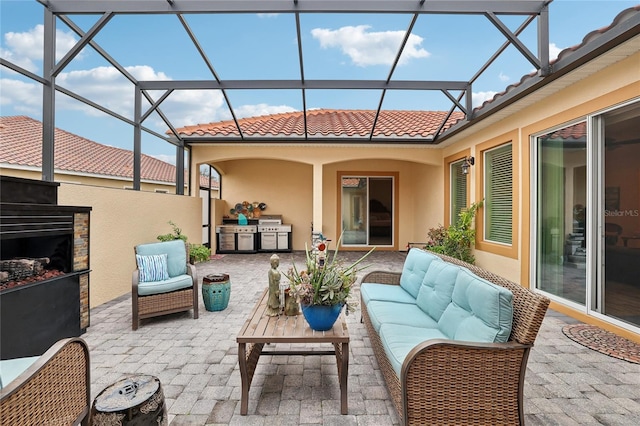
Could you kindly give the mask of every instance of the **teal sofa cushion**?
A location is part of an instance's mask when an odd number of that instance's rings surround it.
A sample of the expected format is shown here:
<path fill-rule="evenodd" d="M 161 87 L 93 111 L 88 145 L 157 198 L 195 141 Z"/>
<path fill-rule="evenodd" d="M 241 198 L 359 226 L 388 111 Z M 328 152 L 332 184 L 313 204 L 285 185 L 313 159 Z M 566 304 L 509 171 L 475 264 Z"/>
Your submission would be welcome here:
<path fill-rule="evenodd" d="M 460 267 L 446 262 L 441 261 L 439 262 L 431 262 L 420 288 L 417 298 L 417 305 L 432 318 L 436 321 L 440 320 L 442 314 L 451 302 L 454 288 Z"/>
<path fill-rule="evenodd" d="M 387 357 L 398 377 L 400 377 L 402 365 L 409 352 L 417 345 L 425 341 L 433 339 L 444 339 L 448 338 L 437 328 L 426 328 L 418 326 L 386 323 L 380 327 L 379 334 L 382 343 Z"/>
<path fill-rule="evenodd" d="M 185 246 L 185 242 L 181 240 L 174 240 L 172 241 L 144 244 L 136 246 L 136 254 L 145 256 L 150 255 L 154 255 L 167 254 L 167 271 L 170 278 L 176 277 L 180 275 L 186 274 L 187 256 Z"/>
<path fill-rule="evenodd" d="M 138 296 L 144 296 L 165 293 L 186 288 L 189 288 L 193 286 L 193 280 L 191 276 L 186 274 L 178 276 L 166 280 L 151 282 L 140 282 L 138 285 Z"/>
<path fill-rule="evenodd" d="M 417 327 L 432 328 L 438 328 L 438 323 L 421 310 L 417 305 L 397 302 L 381 301 L 373 300 L 366 305 L 367 312 L 374 328 L 377 332 L 381 325 L 386 323 L 397 324 L 412 325 Z"/>
<path fill-rule="evenodd" d="M 364 304 L 368 304 L 372 300 L 390 301 L 395 302 L 412 304 L 416 304 L 416 299 L 401 287 L 397 285 L 393 285 L 373 283 L 363 283 L 360 287 L 361 296 Z"/>
<path fill-rule="evenodd" d="M 7 386 L 12 381 L 29 368 L 40 356 L 34 356 L 32 357 L 27 357 L 4 360 L 0 361 L 0 389 Z"/>
<path fill-rule="evenodd" d="M 451 339 L 466 341 L 483 342 L 507 342 L 511 331 L 513 316 L 513 294 L 506 288 L 496 285 L 473 274 L 465 268 L 460 267 L 453 292 L 452 301 L 447 307 L 438 321 L 438 327 L 442 333 Z"/>
<path fill-rule="evenodd" d="M 405 260 L 400 280 L 400 286 L 415 298 L 416 298 L 420 289 L 422 282 L 431 262 L 436 261 L 441 261 L 438 257 L 423 250 L 416 248 L 411 248 Z"/>

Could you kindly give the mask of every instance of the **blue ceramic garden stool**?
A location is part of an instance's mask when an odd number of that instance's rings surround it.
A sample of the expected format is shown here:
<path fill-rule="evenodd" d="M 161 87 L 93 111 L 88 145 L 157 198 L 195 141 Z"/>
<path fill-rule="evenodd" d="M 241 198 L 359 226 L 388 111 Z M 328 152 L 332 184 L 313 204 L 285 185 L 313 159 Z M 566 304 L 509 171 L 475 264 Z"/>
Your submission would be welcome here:
<path fill-rule="evenodd" d="M 210 274 L 203 277 L 202 290 L 203 299 L 206 311 L 220 311 L 227 308 L 230 296 L 230 282 L 228 274 Z"/>

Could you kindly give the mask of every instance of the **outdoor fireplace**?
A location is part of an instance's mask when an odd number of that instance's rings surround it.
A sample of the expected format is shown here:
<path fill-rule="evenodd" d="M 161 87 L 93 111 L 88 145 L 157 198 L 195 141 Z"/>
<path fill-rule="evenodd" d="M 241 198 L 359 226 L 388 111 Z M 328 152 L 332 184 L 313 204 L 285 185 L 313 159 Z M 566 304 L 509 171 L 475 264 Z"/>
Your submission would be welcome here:
<path fill-rule="evenodd" d="M 89 325 L 89 231 L 90 207 L 64 206 L 57 205 L 57 183 L 0 176 L 0 359 L 40 355 L 60 338 L 80 336 Z"/>

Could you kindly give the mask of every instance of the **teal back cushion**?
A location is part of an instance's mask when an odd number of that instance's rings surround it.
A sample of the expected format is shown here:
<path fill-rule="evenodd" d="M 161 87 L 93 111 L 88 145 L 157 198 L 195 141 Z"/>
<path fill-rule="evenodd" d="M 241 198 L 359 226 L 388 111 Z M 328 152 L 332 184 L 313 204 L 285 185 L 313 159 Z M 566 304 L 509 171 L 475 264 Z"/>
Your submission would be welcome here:
<path fill-rule="evenodd" d="M 431 262 L 436 261 L 440 261 L 438 257 L 423 250 L 416 248 L 411 248 L 405 260 L 400 280 L 400 286 L 415 298 L 417 298 L 422 282 Z"/>
<path fill-rule="evenodd" d="M 463 267 L 459 270 L 451 301 L 443 313 L 438 323 L 438 328 L 449 338 L 457 340 L 481 342 L 507 342 L 510 335 L 513 317 L 513 295 L 509 290 L 478 277 Z"/>
<path fill-rule="evenodd" d="M 167 254 L 167 271 L 170 278 L 188 273 L 186 267 L 187 263 L 185 242 L 181 240 L 173 240 L 173 241 L 144 244 L 136 246 L 136 254 L 143 256 L 163 254 Z"/>
<path fill-rule="evenodd" d="M 430 265 L 421 284 L 417 299 L 417 305 L 435 321 L 439 321 L 441 316 L 452 300 L 452 296 L 458 273 L 460 269 L 458 266 L 442 261 L 433 261 Z"/>

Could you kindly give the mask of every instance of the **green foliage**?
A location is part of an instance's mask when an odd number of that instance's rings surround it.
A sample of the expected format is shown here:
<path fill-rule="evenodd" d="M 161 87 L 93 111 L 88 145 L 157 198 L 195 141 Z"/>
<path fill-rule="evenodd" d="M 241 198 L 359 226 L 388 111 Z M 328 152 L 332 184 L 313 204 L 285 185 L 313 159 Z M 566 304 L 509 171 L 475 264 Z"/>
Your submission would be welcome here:
<path fill-rule="evenodd" d="M 482 201 L 472 204 L 469 208 L 461 211 L 458 220 L 448 228 L 440 225 L 438 227 L 429 229 L 428 233 L 429 241 L 425 248 L 434 252 L 444 254 L 464 261 L 471 264 L 475 263 L 475 258 L 472 253 L 472 247 L 475 241 L 475 230 L 473 227 L 475 215 L 478 209 L 484 205 Z"/>
<path fill-rule="evenodd" d="M 179 239 L 185 241 L 187 241 L 187 236 L 183 234 L 181 230 L 176 224 L 171 221 L 167 222 L 172 226 L 173 232 L 171 233 L 159 235 L 157 237 L 158 240 L 162 242 L 170 241 Z"/>
<path fill-rule="evenodd" d="M 201 262 L 209 260 L 211 255 L 211 249 L 201 244 L 193 244 L 189 243 L 189 252 L 190 262 L 193 263 Z M 188 238 L 186 235 L 182 234 L 182 230 L 173 221 L 168 221 L 172 228 L 172 233 L 158 235 L 157 239 L 162 242 L 177 240 L 181 240 L 187 242 Z"/>
<path fill-rule="evenodd" d="M 190 249 L 189 253 L 192 263 L 204 262 L 209 260 L 211 256 L 211 249 L 203 245 L 199 244 L 189 244 Z"/>

